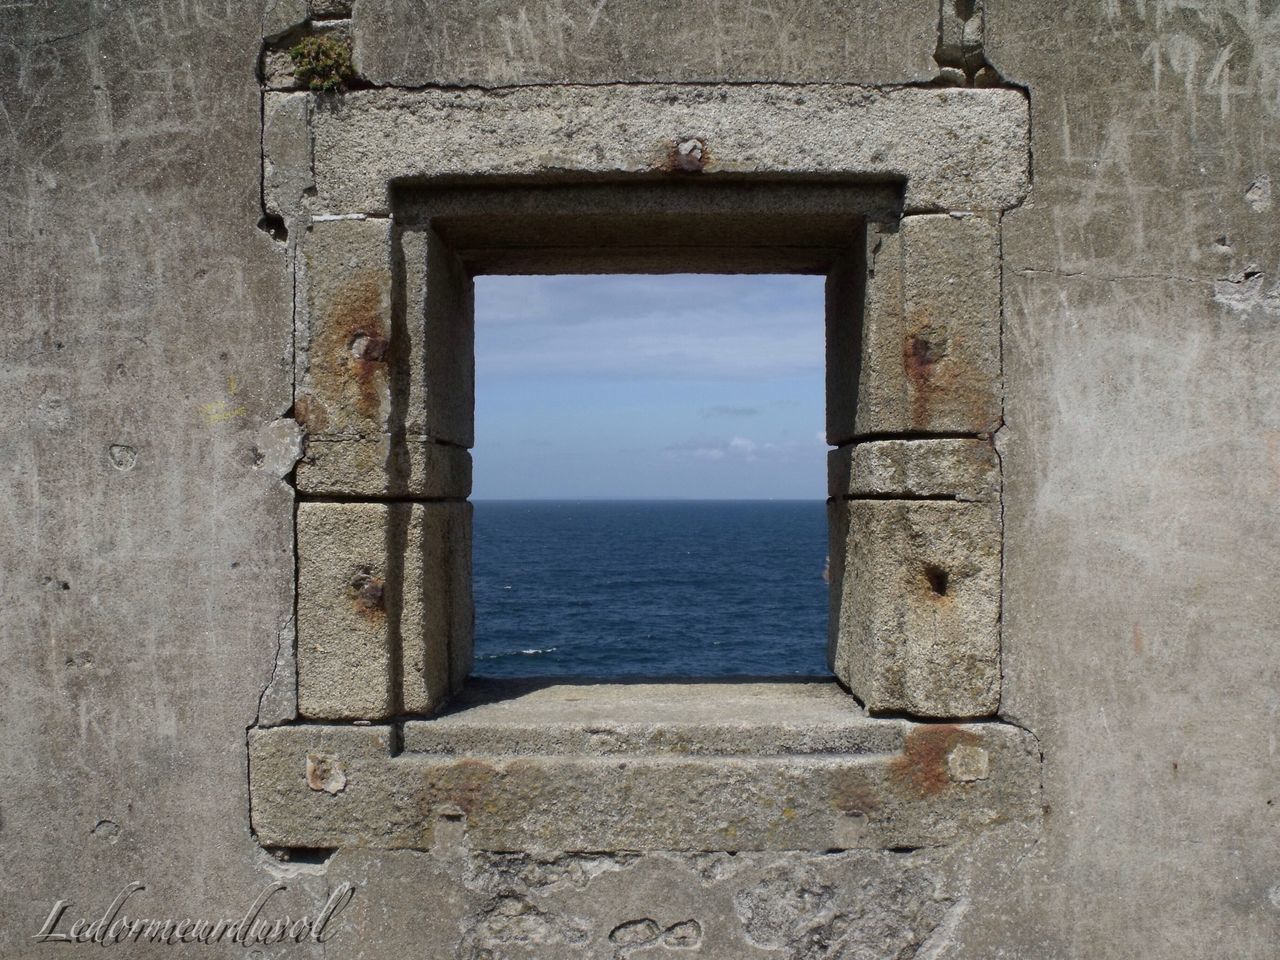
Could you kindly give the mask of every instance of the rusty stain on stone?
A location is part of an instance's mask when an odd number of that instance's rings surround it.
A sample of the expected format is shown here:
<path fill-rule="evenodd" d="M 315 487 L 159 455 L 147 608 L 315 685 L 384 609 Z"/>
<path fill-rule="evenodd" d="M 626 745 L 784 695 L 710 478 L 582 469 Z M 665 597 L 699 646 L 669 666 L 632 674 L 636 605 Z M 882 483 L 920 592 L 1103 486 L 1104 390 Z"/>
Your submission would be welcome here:
<path fill-rule="evenodd" d="M 303 428 L 307 433 L 322 433 L 328 425 L 328 411 L 324 404 L 311 395 L 304 393 L 298 395 L 294 402 L 293 417 Z"/>
<path fill-rule="evenodd" d="M 321 325 L 311 355 L 312 376 L 319 394 L 344 406 L 351 406 L 361 419 L 377 420 L 389 390 L 389 361 L 392 348 L 386 319 L 390 282 L 388 271 L 380 269 L 364 269 L 357 272 L 335 293 Z"/>
<path fill-rule="evenodd" d="M 470 817 L 483 804 L 489 806 L 493 804 L 495 795 L 495 783 L 502 775 L 500 771 L 489 763 L 472 759 L 462 759 L 449 767 L 447 771 L 433 778 L 424 795 L 424 812 L 459 811 L 466 817 Z"/>
<path fill-rule="evenodd" d="M 926 325 L 908 334 L 903 343 L 903 368 L 911 388 L 911 420 L 914 427 L 924 427 L 928 426 L 934 395 L 942 385 L 940 381 L 938 366 L 947 353 L 946 336 Z"/>
<path fill-rule="evenodd" d="M 356 612 L 369 619 L 379 618 L 385 614 L 385 583 L 383 579 L 375 576 L 367 568 L 359 570 L 349 584 Z"/>
<path fill-rule="evenodd" d="M 310 789 L 317 792 L 325 792 L 333 796 L 345 790 L 348 781 L 344 771 L 336 756 L 323 753 L 308 753 L 305 774 L 307 784 Z"/>
<path fill-rule="evenodd" d="M 697 173 L 703 171 L 710 159 L 710 153 L 704 141 L 696 138 L 690 138 L 672 144 L 668 152 L 664 168 L 671 172 Z"/>
<path fill-rule="evenodd" d="M 837 809 L 849 816 L 866 816 L 874 812 L 880 805 L 880 799 L 862 771 L 854 769 L 841 771 L 835 784 L 833 800 Z"/>
<path fill-rule="evenodd" d="M 979 746 L 982 740 L 976 733 L 948 724 L 926 724 L 914 728 L 906 735 L 903 753 L 890 763 L 890 772 L 897 781 L 910 787 L 923 796 L 932 796 L 947 788 L 952 782 L 948 762 L 949 755 L 958 746 Z"/>

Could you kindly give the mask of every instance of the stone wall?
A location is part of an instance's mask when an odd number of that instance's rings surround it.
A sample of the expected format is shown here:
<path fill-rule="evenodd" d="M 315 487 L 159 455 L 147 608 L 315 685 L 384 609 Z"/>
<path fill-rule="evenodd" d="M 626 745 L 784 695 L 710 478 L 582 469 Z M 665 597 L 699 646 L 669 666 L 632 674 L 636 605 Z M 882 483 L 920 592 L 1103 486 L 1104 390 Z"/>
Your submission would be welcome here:
<path fill-rule="evenodd" d="M 579 957 L 1275 957 L 1280 915 L 1275 768 L 1278 493 L 1276 145 L 1280 19 L 1250 4 L 841 3 L 812 0 L 517 4 L 398 0 L 69 4 L 11 3 L 0 29 L 6 395 L 5 654 L 0 956 L 94 949 L 33 940 L 58 900 L 71 901 L 56 930 L 102 915 L 133 880 L 130 917 L 237 917 L 277 882 L 264 917 L 341 907 L 324 944 L 115 946 L 122 956 Z M 937 277 L 950 269 L 927 244 L 932 229 L 970 232 L 971 261 L 955 280 L 991 277 L 992 303 L 950 318 L 963 333 L 992 322 L 999 343 L 957 357 L 984 375 L 939 392 L 936 344 L 895 353 L 900 387 L 862 372 L 832 431 L 833 530 L 881 531 L 844 559 L 853 571 L 979 558 L 973 576 L 1001 587 L 965 596 L 966 615 L 902 664 L 860 632 L 879 615 L 835 601 L 840 643 L 871 645 L 841 675 L 878 716 L 829 691 L 761 689 L 732 700 L 669 701 L 663 724 L 634 702 L 597 702 L 581 717 L 545 691 L 432 719 L 380 724 L 387 715 L 427 715 L 460 681 L 464 658 L 388 630 L 386 612 L 455 637 L 467 627 L 426 593 L 387 590 L 388 570 L 332 568 L 330 508 L 354 519 L 380 558 L 450 556 L 464 541 L 470 423 L 436 391 L 464 372 L 398 326 L 413 290 L 380 252 L 405 189 L 477 178 L 746 178 L 868 176 L 897 191 L 850 214 L 885 225 L 875 256 L 910 269 L 913 233 Z M 351 39 L 355 69 L 345 93 L 304 92 L 286 50 L 309 34 Z M 998 646 L 977 644 L 964 707 L 938 694 L 930 658 L 989 634 L 994 615 Z M 939 540 L 951 554 L 915 555 L 934 515 L 976 517 Z M 353 657 L 308 661 L 307 630 L 359 645 Z M 307 542 L 320 542 L 317 603 L 306 599 Z M 310 320 L 319 312 L 346 324 L 330 352 Z M 647 816 L 610 817 L 641 790 Z M 354 264 L 354 287 L 324 287 Z M 930 303 L 929 285 L 893 288 Z M 369 648 L 397 666 L 370 671 Z M 293 755 L 272 744 L 307 737 Z"/>

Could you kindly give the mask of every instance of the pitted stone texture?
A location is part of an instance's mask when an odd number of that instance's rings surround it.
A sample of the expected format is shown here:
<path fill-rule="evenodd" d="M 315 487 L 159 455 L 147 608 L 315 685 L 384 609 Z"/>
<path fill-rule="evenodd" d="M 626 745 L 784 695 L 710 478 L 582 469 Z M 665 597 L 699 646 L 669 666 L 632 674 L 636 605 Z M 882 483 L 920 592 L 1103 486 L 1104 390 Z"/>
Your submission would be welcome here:
<path fill-rule="evenodd" d="M 432 498 L 464 499 L 471 494 L 472 458 L 466 449 L 422 439 L 395 439 L 385 435 L 367 439 L 339 439 L 309 438 L 303 459 L 298 463 L 295 477 L 298 491 L 305 494 L 328 494 L 374 498 L 404 496 Z"/>
<path fill-rule="evenodd" d="M 993 217 L 944 215 L 905 216 L 895 228 L 873 227 L 868 235 L 867 284 L 855 378 L 843 377 L 846 389 L 833 395 L 828 417 L 828 434 L 832 443 L 845 443 L 859 436 L 881 433 L 990 433 L 999 427 L 1002 415 L 1000 336 L 1001 301 L 998 226 Z"/>
<path fill-rule="evenodd" d="M 1000 690 L 1000 532 L 998 508 L 996 504 L 894 500 L 855 500 L 847 502 L 848 532 L 844 563 L 833 567 L 833 593 L 838 599 L 838 616 L 833 624 L 834 670 L 871 711 L 905 711 L 920 716 L 948 718 L 990 715 L 998 709 Z"/>
<path fill-rule="evenodd" d="M 250 737 L 253 822 L 261 843 L 270 845 L 326 848 L 348 846 L 430 849 L 460 822 L 465 835 L 448 840 L 475 850 L 769 850 L 902 847 L 957 843 L 996 825 L 1019 823 L 1032 828 L 1040 822 L 1038 752 L 1034 739 L 1016 727 L 993 723 L 950 725 L 862 719 L 873 742 L 883 738 L 874 727 L 883 725 L 902 748 L 894 753 L 777 753 L 779 721 L 761 723 L 776 729 L 719 754 L 635 754 L 624 759 L 590 752 L 434 754 L 406 752 L 391 756 L 389 729 L 309 725 L 255 730 Z M 978 749 L 985 753 L 984 777 L 955 776 L 955 770 L 970 771 Z M 307 784 L 308 761 L 325 775 L 317 786 Z"/>
<path fill-rule="evenodd" d="M 393 343 L 391 245 L 391 224 L 389 220 L 340 219 L 313 222 L 302 239 L 301 306 L 298 353 L 298 389 L 294 414 L 312 436 L 372 436 L 387 430 L 391 416 L 393 363 L 407 353 L 403 335 Z M 412 430 L 412 420 L 403 425 Z"/>
<path fill-rule="evenodd" d="M 1018 203 L 1029 187 L 1027 101 L 1018 90 L 903 87 L 884 90 L 868 87 L 741 85 L 715 86 L 618 85 L 532 87 L 498 91 L 428 89 L 420 91 L 376 90 L 350 92 L 313 117 L 318 208 L 331 214 L 388 211 L 388 181 L 406 178 L 672 173 L 677 145 L 694 138 L 704 143 L 702 174 L 821 175 L 906 180 L 906 210 L 1003 210 Z"/>
<path fill-rule="evenodd" d="M 305 213 L 306 195 L 313 186 L 309 116 L 312 98 L 304 93 L 266 93 L 263 102 L 263 193 L 267 211 L 283 217 L 288 221 L 295 221 Z"/>
<path fill-rule="evenodd" d="M 381 85 L 505 86 L 532 83 L 687 82 L 753 81 L 875 83 L 916 82 L 931 79 L 936 71 L 932 56 L 937 40 L 938 5 L 930 0 L 816 0 L 781 0 L 765 6 L 743 0 L 650 0 L 636 5 L 556 4 L 544 8 L 508 0 L 486 3 L 481 14 L 470 0 L 436 0 L 425 17 L 421 5 L 407 0 L 364 0 L 356 6 L 354 28 L 357 61 L 368 80 Z"/>
<path fill-rule="evenodd" d="M 423 713 L 440 708 L 450 691 L 470 669 L 473 616 L 470 591 L 470 505 L 465 503 L 306 503 L 298 507 L 298 689 L 300 714 L 312 719 L 381 719 L 400 712 Z"/>
<path fill-rule="evenodd" d="M 458 456 L 431 449 L 424 441 L 442 441 L 465 447 L 473 442 L 474 367 L 473 284 L 459 260 L 429 227 L 400 230 L 384 219 L 315 220 L 303 240 L 303 302 L 298 357 L 300 386 L 294 413 L 304 424 L 318 456 L 305 472 L 307 492 L 340 494 L 378 491 L 427 497 L 438 496 L 442 484 L 454 490 L 464 473 Z M 327 446 L 322 441 L 347 441 L 369 440 L 371 448 Z M 357 478 L 352 471 L 367 468 L 377 472 Z M 377 452 L 385 447 L 389 453 L 378 465 Z"/>
<path fill-rule="evenodd" d="M 838 448 L 828 453 L 829 497 L 887 497 L 952 498 L 962 501 L 992 501 L 1000 496 L 999 460 L 991 443 L 980 439 L 932 439 L 872 441 Z"/>

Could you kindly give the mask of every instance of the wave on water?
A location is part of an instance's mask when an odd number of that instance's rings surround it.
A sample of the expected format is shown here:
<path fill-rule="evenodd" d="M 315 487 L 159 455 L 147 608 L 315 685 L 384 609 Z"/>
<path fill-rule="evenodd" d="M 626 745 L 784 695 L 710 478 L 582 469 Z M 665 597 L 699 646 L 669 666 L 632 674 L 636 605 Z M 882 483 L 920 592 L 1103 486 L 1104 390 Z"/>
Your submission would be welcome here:
<path fill-rule="evenodd" d="M 507 651 L 492 653 L 485 653 L 477 654 L 474 659 L 479 660 L 487 660 L 502 659 L 520 656 L 534 656 L 548 654 L 556 652 L 559 648 L 555 646 L 544 648 L 535 648 Z"/>

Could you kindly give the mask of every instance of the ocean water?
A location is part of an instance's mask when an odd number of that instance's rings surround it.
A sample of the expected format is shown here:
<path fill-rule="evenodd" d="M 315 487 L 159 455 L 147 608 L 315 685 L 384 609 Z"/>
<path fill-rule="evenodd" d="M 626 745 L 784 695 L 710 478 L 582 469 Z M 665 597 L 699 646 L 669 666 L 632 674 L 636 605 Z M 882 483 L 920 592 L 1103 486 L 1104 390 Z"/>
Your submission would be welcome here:
<path fill-rule="evenodd" d="M 825 505 L 820 501 L 482 501 L 475 503 L 473 564 L 476 611 L 476 675 L 491 677 L 693 677 L 825 675 L 827 592 L 822 576 L 827 550 Z"/>

